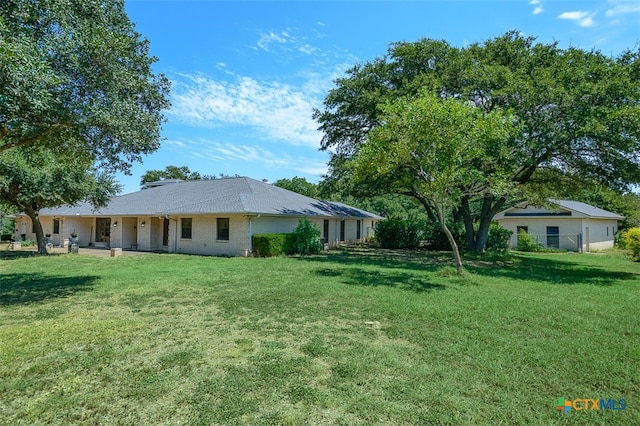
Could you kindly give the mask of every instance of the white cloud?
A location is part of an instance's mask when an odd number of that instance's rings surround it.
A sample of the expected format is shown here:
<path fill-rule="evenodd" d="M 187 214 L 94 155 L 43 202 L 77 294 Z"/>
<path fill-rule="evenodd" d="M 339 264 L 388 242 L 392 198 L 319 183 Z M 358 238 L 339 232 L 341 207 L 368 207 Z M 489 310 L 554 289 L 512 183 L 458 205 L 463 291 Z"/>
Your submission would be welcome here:
<path fill-rule="evenodd" d="M 294 29 L 289 28 L 278 32 L 269 31 L 271 32 L 261 33 L 254 49 L 272 53 L 285 51 L 286 52 L 296 51 L 308 55 L 318 52 L 318 48 L 310 44 L 305 36 L 300 37 L 293 34 L 297 31 Z"/>
<path fill-rule="evenodd" d="M 319 176 L 328 172 L 327 163 L 322 161 L 297 155 L 295 156 L 280 152 L 276 153 L 270 151 L 261 146 L 226 143 L 199 139 L 201 140 L 193 140 L 171 141 L 175 145 L 184 148 L 194 157 L 208 161 L 230 163 L 239 163 L 243 166 L 236 165 L 232 168 L 239 171 L 256 169 L 258 166 L 273 170 L 289 170 L 294 173 L 301 173 L 314 176 Z"/>
<path fill-rule="evenodd" d="M 636 0 L 609 0 L 608 2 L 612 7 L 606 11 L 606 17 L 612 17 L 616 16 L 636 13 L 640 13 L 640 3 Z"/>
<path fill-rule="evenodd" d="M 558 16 L 558 18 L 562 19 L 573 20 L 579 20 L 583 19 L 588 15 L 587 12 L 581 11 L 574 11 L 572 12 L 565 12 Z"/>
<path fill-rule="evenodd" d="M 582 27 L 592 27 L 596 25 L 596 24 L 592 17 L 590 16 L 579 21 L 579 25 Z"/>
<path fill-rule="evenodd" d="M 261 35 L 256 45 L 262 50 L 269 51 L 272 44 L 284 44 L 290 41 L 290 36 L 284 31 L 279 34 L 273 32 L 269 32 Z"/>
<path fill-rule="evenodd" d="M 570 12 L 565 12 L 559 15 L 558 18 L 561 19 L 571 20 L 577 22 L 580 26 L 585 27 L 591 27 L 595 25 L 595 22 L 593 18 L 593 15 L 588 12 L 584 11 L 574 11 Z"/>
<path fill-rule="evenodd" d="M 542 6 L 541 0 L 532 0 L 528 3 L 531 5 L 535 6 L 532 13 L 535 15 L 537 15 L 543 13 L 544 11 L 543 4 Z"/>
<path fill-rule="evenodd" d="M 254 128 L 258 136 L 267 140 L 282 142 L 293 145 L 320 146 L 321 134 L 317 129 L 318 125 L 312 118 L 313 108 L 321 105 L 321 98 L 318 93 L 284 84 L 273 82 L 263 82 L 247 77 L 237 77 L 232 81 L 216 80 L 200 74 L 184 76 L 186 80 L 174 82 L 172 97 L 172 108 L 168 114 L 183 122 L 200 127 L 249 126 Z"/>

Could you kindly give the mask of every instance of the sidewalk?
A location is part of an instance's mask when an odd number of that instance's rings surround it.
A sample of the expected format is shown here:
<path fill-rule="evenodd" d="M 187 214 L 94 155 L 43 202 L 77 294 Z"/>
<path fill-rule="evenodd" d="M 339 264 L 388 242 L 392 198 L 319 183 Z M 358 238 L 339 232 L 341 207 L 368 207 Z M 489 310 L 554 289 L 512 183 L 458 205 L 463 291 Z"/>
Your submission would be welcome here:
<path fill-rule="evenodd" d="M 78 250 L 78 254 L 84 254 L 91 255 L 99 257 L 110 257 L 111 253 L 110 249 L 104 248 L 100 248 L 80 247 Z M 157 254 L 152 252 L 136 251 L 123 250 L 119 256 L 135 256 Z M 68 248 L 55 247 L 48 250 L 50 254 L 63 254 L 68 253 Z"/>

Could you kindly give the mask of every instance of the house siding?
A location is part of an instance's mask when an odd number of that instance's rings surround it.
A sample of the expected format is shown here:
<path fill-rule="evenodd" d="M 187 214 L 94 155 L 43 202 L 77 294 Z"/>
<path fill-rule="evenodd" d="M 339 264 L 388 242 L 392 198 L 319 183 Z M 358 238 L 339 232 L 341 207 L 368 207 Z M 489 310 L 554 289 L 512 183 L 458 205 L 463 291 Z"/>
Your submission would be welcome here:
<path fill-rule="evenodd" d="M 251 236 L 260 233 L 290 233 L 297 227 L 300 218 L 306 217 L 322 231 L 321 237 L 329 246 L 361 240 L 373 235 L 374 222 L 381 220 L 380 216 L 341 203 L 317 200 L 246 177 L 224 179 L 180 182 L 161 182 L 148 189 L 113 197 L 107 205 L 98 209 L 86 203 L 40 210 L 44 233 L 53 232 L 53 218 L 60 217 L 60 233 L 52 235 L 54 245 L 62 244 L 74 231 L 78 233 L 79 245 L 151 251 L 161 250 L 176 253 L 234 256 L 245 256 L 251 253 Z M 29 218 L 21 214 L 16 224 L 16 237 L 35 238 Z M 189 238 L 182 238 L 181 223 L 182 218 L 191 218 L 191 233 Z M 218 241 L 218 224 L 225 226 L 230 239 Z M 229 219 L 227 230 L 226 221 L 220 223 L 219 218 Z"/>
<path fill-rule="evenodd" d="M 562 209 L 553 211 L 543 208 L 530 205 L 524 208 L 511 209 L 512 214 L 501 214 L 497 219 L 500 225 L 513 232 L 510 242 L 512 248 L 517 247 L 517 228 L 521 226 L 528 226 L 528 233 L 544 239 L 547 233 L 547 227 L 558 226 L 560 249 L 567 250 L 588 252 L 594 250 L 601 250 L 613 248 L 615 235 L 617 231 L 617 219 L 590 217 L 579 212 L 572 211 L 570 216 L 548 216 L 549 213 L 569 213 L 569 210 Z M 545 241 L 540 241 L 544 246 Z"/>
<path fill-rule="evenodd" d="M 169 252 L 206 255 L 227 256 L 243 256 L 247 255 L 248 246 L 248 220 L 244 215 L 194 216 L 185 215 L 181 216 L 172 217 L 169 228 Z M 217 240 L 217 218 L 229 218 L 229 241 L 221 241 Z M 192 218 L 192 232 L 191 239 L 181 238 L 180 231 L 181 218 Z M 178 238 L 174 241 L 175 235 Z"/>
<path fill-rule="evenodd" d="M 73 217 L 75 218 L 63 218 L 61 225 L 61 232 L 62 238 L 71 238 L 71 233 L 75 231 L 78 235 L 78 245 L 83 246 L 87 246 L 94 241 L 95 225 L 95 218 Z"/>
<path fill-rule="evenodd" d="M 609 249 L 614 247 L 615 234 L 618 230 L 617 225 L 617 220 L 612 220 L 602 219 L 598 220 L 594 219 L 589 219 L 584 221 L 583 230 L 583 235 L 585 235 L 584 246 L 584 251 L 601 250 Z M 588 242 L 586 238 L 587 232 L 586 227 L 589 227 L 588 236 Z"/>
<path fill-rule="evenodd" d="M 510 241 L 510 246 L 514 249 L 517 245 L 517 230 L 519 226 L 528 226 L 528 234 L 536 236 L 539 238 L 546 238 L 547 228 L 557 226 L 559 233 L 559 249 L 564 250 L 579 251 L 579 239 L 578 235 L 582 233 L 582 219 L 575 219 L 571 220 L 555 218 L 512 218 L 510 217 L 499 220 L 500 225 L 513 232 Z M 540 241 L 544 246 L 546 241 Z"/>
<path fill-rule="evenodd" d="M 329 220 L 329 225 L 328 240 L 324 242 L 331 247 L 344 243 L 355 243 L 374 235 L 374 230 L 372 225 L 375 221 L 370 219 L 344 219 L 345 225 L 345 233 L 343 241 L 340 237 L 340 230 L 342 219 L 328 218 L 307 218 L 310 222 L 316 225 L 321 232 L 320 238 L 323 239 L 323 232 L 324 220 Z M 290 217 L 253 217 L 251 220 L 251 230 L 253 235 L 267 233 L 290 233 L 294 231 L 299 222 L 300 218 Z M 357 224 L 358 220 L 360 221 L 360 239 L 357 238 Z"/>

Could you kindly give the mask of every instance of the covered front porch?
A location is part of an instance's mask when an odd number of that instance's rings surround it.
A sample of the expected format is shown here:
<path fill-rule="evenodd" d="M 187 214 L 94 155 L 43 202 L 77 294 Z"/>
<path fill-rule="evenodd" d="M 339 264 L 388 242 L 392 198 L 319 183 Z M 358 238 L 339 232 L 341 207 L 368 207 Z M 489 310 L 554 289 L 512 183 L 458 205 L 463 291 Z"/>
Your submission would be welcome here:
<path fill-rule="evenodd" d="M 133 251 L 168 251 L 169 227 L 169 219 L 156 216 L 122 216 L 100 217 L 85 217 L 79 216 L 45 217 L 40 218 L 43 230 L 49 241 L 54 247 L 64 247 L 75 242 L 79 247 L 108 248 L 120 248 Z M 22 229 L 18 229 L 21 235 L 16 235 L 17 239 L 25 238 L 35 240 L 35 234 L 30 220 L 27 216 L 23 216 L 18 219 Z"/>

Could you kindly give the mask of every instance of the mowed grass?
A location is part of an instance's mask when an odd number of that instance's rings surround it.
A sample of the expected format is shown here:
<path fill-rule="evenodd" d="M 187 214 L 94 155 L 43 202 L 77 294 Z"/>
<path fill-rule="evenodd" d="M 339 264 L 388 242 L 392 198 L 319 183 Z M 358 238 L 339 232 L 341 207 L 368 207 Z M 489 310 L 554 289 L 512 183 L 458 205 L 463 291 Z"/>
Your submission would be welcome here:
<path fill-rule="evenodd" d="M 135 257 L 103 258 L 79 255 L 0 257 L 0 424 L 222 424 L 292 425 L 449 424 L 497 425 L 640 424 L 640 265 L 618 254 L 512 254 L 502 258 L 467 258 L 468 275 L 462 279 L 453 275 L 448 254 L 406 253 L 354 250 L 307 258 L 231 259 L 166 254 Z M 625 411 L 571 411 L 565 415 L 554 409 L 558 397 L 625 400 Z"/>

